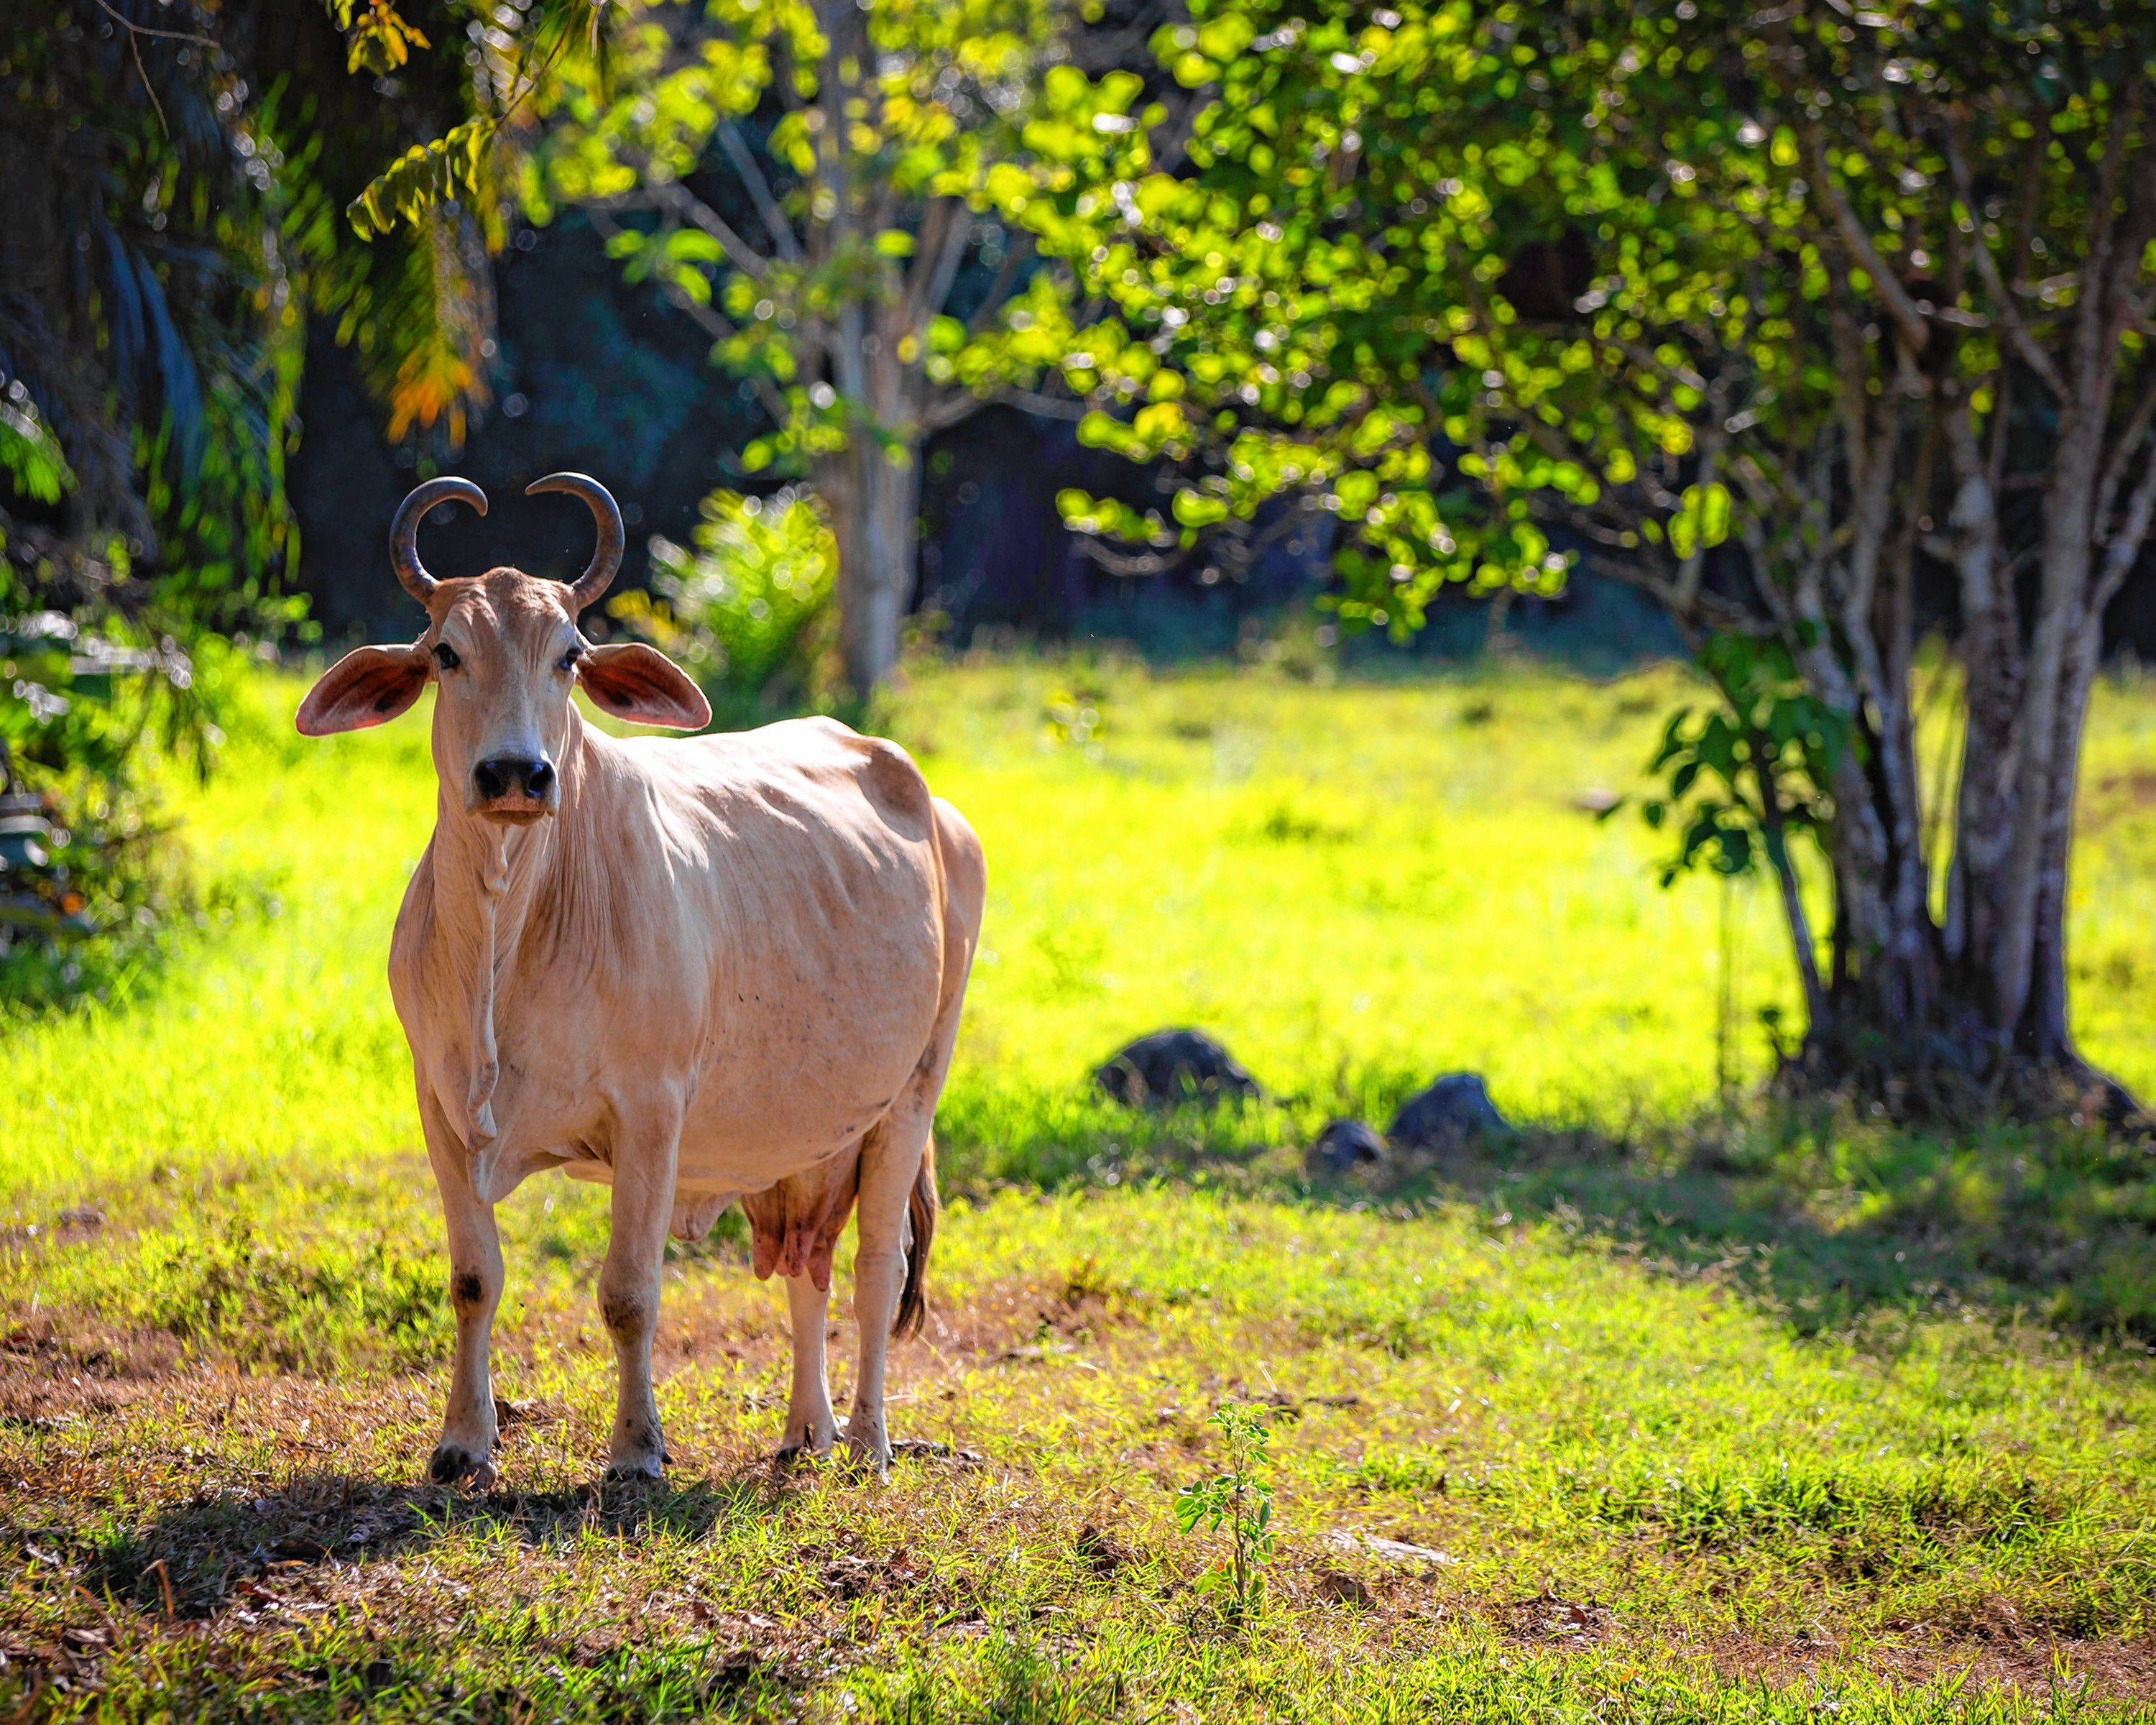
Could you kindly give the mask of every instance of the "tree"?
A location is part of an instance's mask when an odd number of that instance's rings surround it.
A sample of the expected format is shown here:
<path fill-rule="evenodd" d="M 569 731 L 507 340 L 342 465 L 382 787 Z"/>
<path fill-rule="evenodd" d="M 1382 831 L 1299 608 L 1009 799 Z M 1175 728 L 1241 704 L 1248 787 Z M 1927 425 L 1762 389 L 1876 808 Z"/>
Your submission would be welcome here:
<path fill-rule="evenodd" d="M 1767 862 L 1779 879 L 1811 1017 L 1799 1070 L 1891 1086 L 2021 1070 L 2090 1084 L 2070 1029 L 2064 911 L 2079 744 L 2107 605 L 2138 567 L 2156 500 L 2156 362 L 2148 336 L 2156 171 L 2148 95 L 2156 32 L 2145 14 L 1887 3 L 1858 15 L 1802 4 L 1764 13 L 1710 1 L 1671 10 L 1591 6 L 1203 7 L 1156 45 L 1185 84 L 1210 86 L 1183 174 L 1139 180 L 1129 199 L 1143 219 L 1102 225 L 1086 280 L 1115 300 L 1127 341 L 1091 340 L 1103 381 L 1174 372 L 1181 387 L 1142 413 L 1088 424 L 1096 442 L 1187 464 L 1173 516 L 1186 535 L 1288 491 L 1341 517 L 1348 616 L 1406 631 L 1440 583 L 1554 583 L 1576 549 L 1657 596 L 1695 643 L 1722 703 L 1705 721 L 1674 722 L 1664 759 L 1683 803 L 1681 861 Z M 1943 635 L 1955 673 L 1928 685 L 1958 706 L 1953 757 L 1924 762 L 1920 634 Z M 1792 848 L 1801 834 L 1825 856 L 1831 897 L 1822 963 Z M 1077 523 L 1159 536 L 1175 529 L 1074 497 Z"/>
<path fill-rule="evenodd" d="M 444 212 L 384 248 L 362 247 L 345 226 L 341 205 L 414 129 L 431 130 L 471 89 L 461 50 L 412 57 L 427 42 L 388 6 L 307 8 L 107 0 L 0 3 L 0 948 L 13 986 L 42 986 L 30 971 L 69 971 L 53 937 L 138 922 L 155 824 L 146 820 L 142 761 L 151 744 L 188 747 L 205 768 L 216 732 L 210 665 L 220 633 L 289 630 L 304 614 L 285 590 L 297 547 L 283 486 L 310 311 L 335 316 L 398 426 L 458 418 L 480 388 L 477 372 L 444 367 L 484 343 L 461 218 Z M 398 74 L 377 90 L 353 73 Z"/>
<path fill-rule="evenodd" d="M 475 75 L 459 49 L 438 50 L 392 7 L 339 0 L 305 8 L 87 0 L 50 8 L 10 0 L 0 132 L 18 171 L 6 179 L 7 275 L 0 283 L 0 361 L 18 390 L 0 431 L 0 460 L 10 483 L 0 501 L 21 547 L 34 542 L 85 593 L 116 576 L 222 593 L 227 624 L 273 591 L 289 552 L 281 477 L 309 313 L 332 316 L 389 412 L 393 438 L 442 419 L 454 428 L 484 393 L 480 349 L 488 334 L 480 237 L 464 230 L 490 208 L 434 213 L 388 245 L 362 246 L 341 218 L 344 203 L 407 139 L 480 99 L 476 84 L 507 75 L 485 55 Z"/>
<path fill-rule="evenodd" d="M 653 6 L 619 36 L 607 83 L 568 78 L 527 180 L 531 205 L 542 217 L 565 203 L 588 210 L 632 275 L 661 283 L 672 303 L 713 336 L 713 357 L 756 390 L 773 429 L 747 451 L 748 465 L 805 471 L 828 514 L 839 549 L 839 647 L 848 683 L 865 695 L 891 673 L 916 577 L 921 444 L 994 400 L 1073 413 L 1024 387 L 1065 358 L 1073 327 L 1060 277 L 1033 267 L 1038 239 L 1065 232 L 1083 187 L 1107 182 L 1131 133 L 1139 80 L 1123 73 L 1091 81 L 1072 64 L 1062 0 L 911 0 L 867 8 L 847 0 L 715 0 L 700 6 Z"/>

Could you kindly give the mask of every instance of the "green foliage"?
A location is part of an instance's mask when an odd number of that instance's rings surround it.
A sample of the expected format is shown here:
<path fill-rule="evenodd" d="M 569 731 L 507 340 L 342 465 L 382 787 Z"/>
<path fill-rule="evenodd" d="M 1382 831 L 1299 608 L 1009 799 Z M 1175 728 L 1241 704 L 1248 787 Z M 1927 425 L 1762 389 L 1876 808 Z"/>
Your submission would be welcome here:
<path fill-rule="evenodd" d="M 813 499 L 788 489 L 760 499 L 721 490 L 705 500 L 693 553 L 664 539 L 653 540 L 652 593 L 626 593 L 609 603 L 609 614 L 681 664 L 711 695 L 737 708 L 777 707 L 803 701 L 815 691 L 818 662 L 828 644 L 836 557 L 829 530 Z"/>
<path fill-rule="evenodd" d="M 0 465 L 18 495 L 37 505 L 50 506 L 59 503 L 73 480 L 64 452 L 27 390 L 21 400 L 0 400 Z"/>
<path fill-rule="evenodd" d="M 1748 6 L 1533 6 L 1421 0 L 1392 7 L 1199 0 L 1153 38 L 1162 67 L 1192 94 L 1183 151 L 1079 205 L 1076 227 L 1047 240 L 1110 314 L 1075 342 L 1065 382 L 1092 401 L 1086 442 L 1178 470 L 1171 504 L 1146 513 L 1076 494 L 1062 501 L 1072 526 L 1165 547 L 1238 533 L 1282 500 L 1332 516 L 1342 621 L 1411 633 L 1442 587 L 1553 588 L 1576 554 L 1652 593 L 1691 638 L 1773 641 L 1779 696 L 1737 685 L 1719 716 L 1672 728 L 1660 764 L 1698 787 L 1671 875 L 1704 856 L 1727 870 L 1786 848 L 1775 819 L 1843 847 L 1843 878 L 1897 869 L 1889 910 L 1845 895 L 1831 911 L 1851 959 L 1833 989 L 1851 1015 L 1901 1016 L 1887 1000 L 1923 998 L 1944 1015 L 2024 1014 L 2027 978 L 2027 857 L 2063 824 L 2037 808 L 2052 716 L 2018 711 L 2070 631 L 2092 639 L 2107 596 L 2136 565 L 2149 510 L 2123 506 L 2128 476 L 2148 470 L 2148 337 L 2135 331 L 2155 264 L 2145 204 L 2104 189 L 2146 182 L 2148 140 L 2136 117 L 2156 38 L 2098 14 L 1892 3 L 1862 13 L 1804 10 L 1764 28 Z M 1911 737 L 1920 558 L 1952 567 L 1956 645 L 1985 676 L 1965 783 L 1968 823 L 2012 834 L 2013 883 L 1970 845 L 1933 843 Z M 1985 938 L 1991 984 L 1916 974 L 1996 913 L 2012 937 Z M 1998 599 L 1998 570 L 2020 559 L 2054 571 L 2041 628 Z M 2069 554 L 2037 524 L 2088 521 Z M 1827 760 L 1840 761 L 1838 819 L 1821 805 Z M 2006 495 L 2042 492 L 2044 510 L 2006 509 Z M 2090 449 L 2053 469 L 2076 427 Z M 1889 862 L 1865 835 L 1894 834 Z"/>
<path fill-rule="evenodd" d="M 173 857 L 160 855 L 149 783 L 175 750 L 206 769 L 222 721 L 228 638 L 307 639 L 304 604 L 288 590 L 297 543 L 285 486 L 309 315 L 331 313 L 388 404 L 393 436 L 443 421 L 454 439 L 484 392 L 486 305 L 470 280 L 481 237 L 461 218 L 368 254 L 336 218 L 354 165 L 429 108 L 447 64 L 453 93 L 472 85 L 461 40 L 444 53 L 385 0 L 330 0 L 258 30 L 247 8 L 85 3 L 28 11 L 0 49 L 0 151 L 34 193 L 11 206 L 11 245 L 25 257 L 76 259 L 74 267 L 32 272 L 0 312 L 0 618 L 36 621 L 35 640 L 10 642 L 15 701 L 0 703 L 0 790 L 39 799 L 47 861 L 33 883 L 5 882 L 5 891 L 45 907 L 4 936 L 11 984 L 40 999 L 69 976 L 102 987 L 141 957 L 146 923 L 187 901 Z M 393 106 L 351 73 L 397 73 L 402 99 Z"/>
<path fill-rule="evenodd" d="M 414 48 L 424 49 L 429 45 L 428 38 L 399 13 L 390 0 L 326 0 L 330 13 L 346 36 L 348 49 L 347 70 L 356 73 L 364 70 L 378 77 L 387 77 L 406 64 Z"/>
<path fill-rule="evenodd" d="M 1273 1527 L 1274 1486 L 1265 1473 L 1270 1427 L 1265 1411 L 1229 1403 L 1214 1410 L 1211 1421 L 1221 1433 L 1228 1453 L 1226 1471 L 1180 1489 L 1175 1504 L 1178 1522 L 1186 1536 L 1196 1531 L 1227 1532 L 1230 1546 L 1227 1563 L 1208 1572 L 1200 1588 L 1227 1593 L 1230 1612 L 1238 1621 L 1247 1621 L 1262 1595 L 1265 1567 L 1272 1557 L 1276 1536 Z"/>
<path fill-rule="evenodd" d="M 538 0 L 506 14 L 498 8 L 480 10 L 487 28 L 472 31 L 486 75 L 474 81 L 473 100 L 481 110 L 408 150 L 375 175 L 346 208 L 353 230 L 362 240 L 377 239 L 402 226 L 424 228 L 460 200 L 494 228 L 500 225 L 500 188 L 516 177 L 526 126 L 517 124 L 519 110 L 544 97 L 569 55 L 579 59 L 597 86 L 606 89 L 612 77 L 604 0 Z M 403 65 L 413 47 L 427 48 L 429 41 L 386 0 L 326 0 L 340 26 L 347 31 L 350 68 L 384 74 Z"/>
<path fill-rule="evenodd" d="M 0 566 L 0 991 L 23 1003 L 48 1002 L 82 987 L 102 987 L 146 957 L 167 915 L 195 903 L 197 894 L 165 840 L 168 828 L 153 777 L 169 762 L 186 762 L 204 774 L 222 735 L 218 726 L 240 655 L 213 634 L 189 632 L 189 646 L 158 627 L 186 628 L 172 613 L 137 620 L 86 607 L 81 620 L 62 611 L 30 609 L 31 593 Z"/>
<path fill-rule="evenodd" d="M 0 76 L 18 96 L 0 109 L 0 140 L 24 180 L 39 189 L 13 209 L 11 243 L 26 256 L 75 259 L 74 267 L 31 272 L 0 313 L 0 530 L 13 574 L 43 607 L 114 606 L 133 615 L 153 605 L 184 626 L 252 627 L 267 620 L 291 546 L 282 473 L 300 360 L 302 316 L 280 240 L 285 162 L 228 53 L 213 39 L 138 24 L 131 2 L 82 28 L 67 6 L 35 20 L 0 45 Z"/>
<path fill-rule="evenodd" d="M 1685 871 L 1706 864 L 1724 875 L 1748 875 L 1763 859 L 1779 872 L 1794 868 L 1787 847 L 1790 835 L 1801 834 L 1816 842 L 1833 819 L 1832 785 L 1844 752 L 1854 746 L 1850 717 L 1819 698 L 1806 685 L 1787 648 L 1774 640 L 1732 631 L 1703 643 L 1697 656 L 1722 697 L 1719 707 L 1699 715 L 1687 704 L 1673 711 L 1646 771 L 1664 776 L 1666 793 L 1644 799 L 1640 811 L 1649 826 L 1658 829 L 1674 817 L 1681 822 L 1678 850 L 1661 872 L 1666 888 Z"/>
<path fill-rule="evenodd" d="M 187 679 L 187 664 L 119 644 L 108 634 L 85 635 L 61 613 L 0 616 L 0 676 L 13 698 L 0 706 L 0 793 L 12 793 L 8 834 L 0 839 L 0 891 L 8 893 L 0 922 L 0 952 L 11 954 L 18 932 L 89 931 L 116 913 L 133 911 L 127 859 L 147 836 L 142 797 L 131 770 L 138 734 L 153 718 L 159 696 Z M 140 682 L 140 700 L 124 703 L 114 697 L 115 680 Z"/>
<path fill-rule="evenodd" d="M 1645 531 L 1689 557 L 1728 536 L 1730 492 L 1719 480 L 1654 476 L 1695 451 L 1696 430 L 1680 408 L 1700 399 L 1677 349 L 1650 352 L 1666 307 L 1704 309 L 1724 218 L 1663 191 L 1602 146 L 1599 101 L 1614 106 L 1641 51 L 1664 24 L 1451 3 L 1382 10 L 1201 5 L 1153 39 L 1164 67 L 1196 95 L 1187 168 L 1149 172 L 1092 208 L 1080 274 L 1116 308 L 1121 331 L 1085 344 L 1102 364 L 1070 379 L 1108 410 L 1085 427 L 1086 440 L 1139 459 L 1178 461 L 1186 472 L 1172 512 L 1185 541 L 1220 522 L 1248 519 L 1283 491 L 1303 494 L 1340 521 L 1342 619 L 1411 633 L 1442 585 L 1555 587 L 1570 560 L 1549 538 L 1550 500 L 1596 516 L 1644 487 L 1658 501 Z M 1526 317 L 1504 297 L 1514 256 L 1575 226 L 1595 235 L 1594 305 Z M 1131 528 L 1089 500 L 1073 499 L 1065 516 L 1111 530 Z M 1620 237 L 1635 227 L 1658 235 L 1650 250 Z M 1741 314 L 1717 300 L 1724 328 Z"/>
<path fill-rule="evenodd" d="M 617 42 L 609 88 L 567 68 L 524 182 L 527 207 L 542 220 L 563 204 L 598 208 L 630 279 L 654 280 L 714 336 L 713 360 L 757 386 L 774 429 L 744 454 L 747 466 L 794 474 L 859 443 L 903 460 L 929 426 L 955 418 L 959 402 L 1054 372 L 1075 330 L 1059 283 L 1029 264 L 1038 237 L 1065 229 L 1081 185 L 1111 177 L 1125 156 L 1139 80 L 1122 73 L 1092 82 L 1059 61 L 1071 18 L 1061 0 L 932 0 L 866 8 L 862 17 L 806 0 L 742 5 L 716 0 L 706 6 L 654 7 Z M 756 221 L 732 218 L 685 191 L 693 177 L 731 177 Z M 884 350 L 885 363 L 864 367 L 864 336 Z"/>
<path fill-rule="evenodd" d="M 461 122 L 439 137 L 413 147 L 379 174 L 350 204 L 347 213 L 355 231 L 363 239 L 389 233 L 398 223 L 418 221 L 427 211 L 461 194 L 475 195 L 485 157 L 497 128 L 491 118 L 481 117 Z"/>

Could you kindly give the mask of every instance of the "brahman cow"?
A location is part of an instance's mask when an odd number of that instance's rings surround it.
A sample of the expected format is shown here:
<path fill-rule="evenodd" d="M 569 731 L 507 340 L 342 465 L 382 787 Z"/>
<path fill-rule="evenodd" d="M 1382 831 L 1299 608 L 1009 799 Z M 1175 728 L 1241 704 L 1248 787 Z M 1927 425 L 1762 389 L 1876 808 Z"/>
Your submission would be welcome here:
<path fill-rule="evenodd" d="M 975 834 L 898 747 L 821 718 L 690 739 L 616 739 L 585 723 L 570 694 L 579 684 L 598 709 L 636 724 L 695 730 L 711 716 L 695 683 L 649 645 L 588 642 L 577 619 L 608 587 L 624 544 L 620 511 L 596 480 L 557 473 L 528 488 L 580 497 L 598 521 L 598 547 L 583 576 L 567 584 L 501 567 L 474 578 L 435 579 L 416 552 L 421 519 L 452 498 L 485 513 L 485 494 L 462 478 L 431 479 L 404 500 L 390 532 L 393 567 L 429 621 L 413 645 L 357 649 L 327 670 L 299 707 L 298 730 L 314 737 L 384 723 L 437 684 L 431 745 L 439 783 L 434 832 L 405 893 L 391 946 L 390 988 L 413 1054 L 419 1112 L 449 1231 L 456 1357 L 434 1478 L 490 1482 L 497 1431 L 488 1348 L 504 1277 L 494 1207 L 531 1173 L 550 1168 L 611 1185 L 611 1235 L 597 1291 L 619 1368 L 609 1473 L 657 1478 L 666 1457 L 650 1375 L 666 1232 L 698 1238 L 737 1200 L 750 1217 L 756 1271 L 787 1279 L 794 1371 L 780 1455 L 827 1450 L 836 1433 L 823 1365 L 825 1316 L 834 1240 L 858 1203 L 855 1303 L 860 1357 L 846 1447 L 879 1471 L 889 1465 L 884 1384 L 887 1337 L 918 1326 L 937 1204 L 930 1127 L 951 1058 L 984 901 L 983 856 Z"/>

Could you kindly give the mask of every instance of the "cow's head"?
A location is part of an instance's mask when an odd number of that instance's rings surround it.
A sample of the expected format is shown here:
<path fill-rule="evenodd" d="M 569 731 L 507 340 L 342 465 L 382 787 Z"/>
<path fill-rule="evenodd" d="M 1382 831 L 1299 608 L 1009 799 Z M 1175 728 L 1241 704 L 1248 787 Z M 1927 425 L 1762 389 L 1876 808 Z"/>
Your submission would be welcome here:
<path fill-rule="evenodd" d="M 436 579 L 417 555 L 417 528 L 429 510 L 456 499 L 485 514 L 486 497 L 476 485 L 458 477 L 435 478 L 414 489 L 398 510 L 391 530 L 391 558 L 401 584 L 427 608 L 430 625 L 411 646 L 358 648 L 330 668 L 302 701 L 295 720 L 300 733 L 314 737 L 380 725 L 410 707 L 430 680 L 441 685 L 435 711 L 433 752 L 444 789 L 459 793 L 468 811 L 496 823 L 525 824 L 554 813 L 559 800 L 558 763 L 572 720 L 571 689 L 579 684 L 601 710 L 637 724 L 694 730 L 710 721 L 710 706 L 692 680 L 662 654 L 643 644 L 593 644 L 580 634 L 577 618 L 603 593 L 619 564 L 625 536 L 620 512 L 604 487 L 583 475 L 561 472 L 536 481 L 528 492 L 557 491 L 583 498 L 598 520 L 598 545 L 585 573 L 569 584 L 500 567 L 478 577 Z"/>

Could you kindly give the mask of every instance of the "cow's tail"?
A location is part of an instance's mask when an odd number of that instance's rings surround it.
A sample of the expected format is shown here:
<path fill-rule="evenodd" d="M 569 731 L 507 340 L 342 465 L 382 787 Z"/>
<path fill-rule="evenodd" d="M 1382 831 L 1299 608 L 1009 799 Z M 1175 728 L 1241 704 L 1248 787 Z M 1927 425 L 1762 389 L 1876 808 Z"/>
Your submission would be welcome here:
<path fill-rule="evenodd" d="M 932 1137 L 925 1146 L 921 1164 L 908 1199 L 908 1240 L 906 1251 L 906 1273 L 892 1327 L 893 1337 L 904 1337 L 919 1332 L 926 1314 L 925 1281 L 940 1204 L 935 1175 L 934 1145 Z"/>

